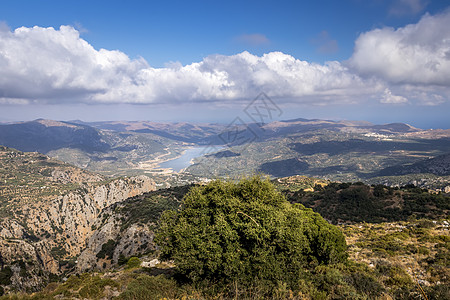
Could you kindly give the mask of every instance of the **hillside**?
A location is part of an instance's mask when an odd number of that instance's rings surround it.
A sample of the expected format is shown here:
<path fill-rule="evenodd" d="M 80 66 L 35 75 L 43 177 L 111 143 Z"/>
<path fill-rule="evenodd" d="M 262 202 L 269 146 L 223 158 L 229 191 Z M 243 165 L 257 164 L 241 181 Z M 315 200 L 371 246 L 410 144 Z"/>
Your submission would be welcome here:
<path fill-rule="evenodd" d="M 94 226 L 103 210 L 113 204 L 155 188 L 154 182 L 145 176 L 113 179 L 106 180 L 103 176 L 91 173 L 36 152 L 28 153 L 0 146 L 0 205 L 1 209 L 0 234 L 0 285 L 2 289 L 11 290 L 34 291 L 42 288 L 51 280 L 55 279 L 62 274 L 71 270 L 77 265 L 76 258 L 85 247 L 86 242 L 96 230 Z"/>
<path fill-rule="evenodd" d="M 24 205 L 35 203 L 50 197 L 62 195 L 64 193 L 81 187 L 83 183 L 91 183 L 105 181 L 106 177 L 83 170 L 36 152 L 24 152 L 2 146 L 0 146 L 0 204 L 1 202 L 0 215 L 5 216 Z"/>
<path fill-rule="evenodd" d="M 339 225 L 348 243 L 349 264 L 314 268 L 304 283 L 302 293 L 297 295 L 288 290 L 280 290 L 278 299 L 290 298 L 295 299 L 332 297 L 349 297 L 353 299 L 400 299 L 421 298 L 425 294 L 428 299 L 446 299 L 450 294 L 450 285 L 448 273 L 449 247 L 448 230 L 449 226 L 448 213 L 449 196 L 430 194 L 423 190 L 411 187 L 392 190 L 386 187 L 372 187 L 360 184 L 338 184 L 319 179 L 296 176 L 274 180 L 277 187 L 292 201 L 301 203 L 323 213 L 331 221 L 348 223 Z M 51 298 L 61 296 L 94 299 L 120 297 L 117 299 L 140 299 L 144 297 L 164 298 L 211 299 L 219 296 L 213 291 L 187 284 L 180 286 L 172 276 L 175 266 L 171 263 L 161 263 L 153 239 L 160 213 L 167 209 L 179 210 L 182 198 L 191 187 L 186 186 L 149 192 L 111 205 L 104 209 L 94 224 L 95 231 L 88 240 L 87 247 L 77 258 L 76 272 L 88 272 L 81 275 L 73 275 L 64 283 L 52 283 L 42 292 L 35 294 L 36 299 Z M 395 214 L 389 213 L 393 196 L 402 203 L 394 210 Z M 359 223 L 361 216 L 376 223 L 365 222 Z M 388 211 L 380 220 L 380 211 Z M 423 199 L 427 199 L 428 204 L 423 205 Z M 243 299 L 249 295 L 242 294 Z"/>
<path fill-rule="evenodd" d="M 446 176 L 450 175 L 450 153 L 442 155 L 436 157 L 424 160 L 419 161 L 415 163 L 407 165 L 389 167 L 379 171 L 377 175 L 382 176 L 396 176 L 408 174 L 427 173 L 436 175 L 441 176 Z"/>
<path fill-rule="evenodd" d="M 407 186 L 395 188 L 379 185 L 370 186 L 362 183 L 339 183 L 314 180 L 300 176 L 274 180 L 274 182 L 290 202 L 300 203 L 312 209 L 334 224 L 350 224 L 358 222 L 368 222 L 372 223 L 406 221 L 411 218 L 444 219 L 448 217 L 450 210 L 450 194 L 441 193 L 437 194 L 414 186 Z"/>

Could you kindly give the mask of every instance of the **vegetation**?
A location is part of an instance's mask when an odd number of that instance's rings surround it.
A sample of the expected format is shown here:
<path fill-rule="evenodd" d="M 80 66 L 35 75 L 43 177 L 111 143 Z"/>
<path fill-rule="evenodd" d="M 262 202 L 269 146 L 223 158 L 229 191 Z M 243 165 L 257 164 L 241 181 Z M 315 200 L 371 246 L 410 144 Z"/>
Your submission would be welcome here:
<path fill-rule="evenodd" d="M 164 189 L 148 192 L 138 196 L 132 197 L 121 203 L 113 204 L 112 209 L 123 217 L 122 222 L 122 229 L 126 229 L 132 224 L 138 223 L 147 224 L 156 224 L 164 211 L 178 209 L 183 198 L 193 185 L 186 185 L 179 187 L 175 187 L 168 189 Z"/>
<path fill-rule="evenodd" d="M 112 259 L 115 247 L 116 247 L 116 241 L 111 239 L 110 239 L 105 243 L 103 244 L 101 250 L 97 253 L 96 257 L 99 258 L 103 259 L 106 258 Z"/>
<path fill-rule="evenodd" d="M 66 282 L 51 283 L 42 291 L 32 294 L 15 294 L 7 287 L 14 279 L 11 267 L 5 265 L 0 272 L 0 299 L 163 299 L 259 299 L 263 298 L 286 299 L 426 299 L 450 299 L 449 267 L 450 253 L 448 230 L 449 194 L 437 194 L 412 185 L 396 188 L 375 184 L 371 186 L 360 183 L 333 183 L 326 180 L 297 176 L 274 180 L 275 187 L 267 178 L 254 177 L 235 182 L 217 180 L 203 186 L 193 185 L 161 190 L 130 198 L 107 209 L 108 216 L 114 216 L 124 230 L 134 224 L 151 224 L 150 228 L 159 230 L 156 241 L 161 245 L 161 256 L 175 263 L 162 263 L 153 268 L 141 268 L 140 264 L 158 257 L 159 251 L 151 252 L 151 257 L 135 253 L 119 256 L 119 263 L 105 273 L 90 273 L 70 276 Z M 119 241 L 108 240 L 96 256 L 107 259 L 111 258 Z M 25 268 L 26 259 L 18 259 L 13 268 L 20 267 L 19 275 L 26 278 L 33 273 Z M 65 255 L 63 248 L 55 246 L 50 253 L 58 258 Z M 319 214 L 339 226 L 330 225 Z"/>
<path fill-rule="evenodd" d="M 334 223 L 375 222 L 381 222 L 406 220 L 410 217 L 414 216 L 418 218 L 426 217 L 433 219 L 446 218 L 450 209 L 450 196 L 442 193 L 434 194 L 425 189 L 418 188 L 412 185 L 407 186 L 400 188 L 393 188 L 380 185 L 370 186 L 360 183 L 331 183 L 327 184 L 318 184 L 314 187 L 314 191 L 307 189 L 300 189 L 292 188 L 288 185 L 280 184 L 280 188 L 291 203 L 300 203 L 308 207 L 319 213 L 328 220 Z"/>
<path fill-rule="evenodd" d="M 306 270 L 331 264 L 345 263 L 347 257 L 345 239 L 340 231 L 311 210 L 298 204 L 290 205 L 268 180 L 261 177 L 253 177 L 236 183 L 217 180 L 205 186 L 194 187 L 185 198 L 183 207 L 180 212 L 170 211 L 163 214 L 156 240 L 161 247 L 162 257 L 166 259 L 174 259 L 176 266 L 176 273 L 180 280 L 196 283 L 208 281 L 228 285 L 233 283 L 245 286 L 256 286 L 267 289 L 267 293 L 273 294 L 278 286 L 284 285 L 289 289 L 298 289 L 298 279 L 307 275 Z"/>

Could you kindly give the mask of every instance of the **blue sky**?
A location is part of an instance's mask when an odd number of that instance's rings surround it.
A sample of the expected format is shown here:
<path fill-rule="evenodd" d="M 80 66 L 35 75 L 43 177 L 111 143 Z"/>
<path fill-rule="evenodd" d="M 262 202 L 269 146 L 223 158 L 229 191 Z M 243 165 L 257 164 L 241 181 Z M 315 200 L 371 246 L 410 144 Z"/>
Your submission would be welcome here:
<path fill-rule="evenodd" d="M 263 91 L 284 110 L 281 119 L 303 117 L 310 118 L 363 119 L 378 123 L 400 121 L 423 127 L 450 127 L 445 111 L 449 108 L 450 74 L 447 70 L 450 59 L 449 1 L 396 0 L 300 1 L 15 1 L 1 0 L 0 8 L 0 121 L 28 120 L 40 117 L 64 120 L 148 119 L 170 121 L 213 121 L 226 122 L 240 114 L 246 103 Z"/>

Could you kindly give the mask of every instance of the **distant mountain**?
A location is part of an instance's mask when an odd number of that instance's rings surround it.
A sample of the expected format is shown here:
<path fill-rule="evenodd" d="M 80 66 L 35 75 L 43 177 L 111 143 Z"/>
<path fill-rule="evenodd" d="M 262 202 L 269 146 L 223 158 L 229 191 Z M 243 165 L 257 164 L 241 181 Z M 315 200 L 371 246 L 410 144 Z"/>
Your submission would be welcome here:
<path fill-rule="evenodd" d="M 297 118 L 290 120 L 276 121 L 261 125 L 253 123 L 237 124 L 196 123 L 178 122 L 171 123 L 165 122 L 139 121 L 116 121 L 94 122 L 70 121 L 76 123 L 91 126 L 98 129 L 111 130 L 121 132 L 128 132 L 149 133 L 173 140 L 203 145 L 210 144 L 221 145 L 225 144 L 236 145 L 240 144 L 240 141 L 247 141 L 252 142 L 281 137 L 297 133 L 312 132 L 325 129 L 328 130 L 367 133 L 391 134 L 408 133 L 423 131 L 406 124 L 400 123 L 396 123 L 381 125 L 376 125 L 363 121 L 339 121 Z M 232 138 L 236 135 L 236 130 L 240 131 L 240 140 L 238 141 Z"/>
<path fill-rule="evenodd" d="M 360 180 L 364 178 L 376 176 L 380 170 L 398 165 L 413 164 L 424 158 L 450 153 L 450 130 L 424 130 L 402 123 L 395 123 L 378 125 L 363 121 L 340 121 L 300 118 L 263 124 L 249 123 L 225 124 L 177 122 L 125 121 L 86 122 L 77 120 L 66 122 L 39 119 L 34 121 L 0 125 L 0 144 L 24 151 L 38 151 L 74 165 L 107 175 L 133 175 L 154 172 L 162 162 L 175 158 L 188 148 L 195 146 L 220 146 L 220 153 L 211 153 L 200 161 L 196 161 L 197 166 L 188 167 L 187 172 L 198 176 L 217 175 L 224 176 L 261 171 L 276 177 L 302 174 L 312 176 L 329 176 L 335 180 Z"/>
<path fill-rule="evenodd" d="M 3 125 L 0 125 L 0 145 L 3 145 L 25 151 L 32 151 L 44 153 L 62 148 L 74 148 L 91 153 L 96 151 L 99 152 L 106 152 L 112 147 L 104 142 L 97 129 L 84 125 L 49 120 L 39 119 L 34 121 Z"/>
<path fill-rule="evenodd" d="M 216 140 L 218 134 L 226 130 L 226 125 L 222 124 L 206 123 L 198 123 L 176 122 L 172 123 L 164 122 L 140 121 L 116 121 L 94 122 L 89 123 L 76 120 L 76 123 L 87 125 L 100 129 L 111 130 L 121 132 L 126 132 L 149 133 L 177 141 L 188 142 L 186 143 L 208 144 L 212 142 L 216 144 L 221 142 Z"/>
<path fill-rule="evenodd" d="M 293 174 L 300 174 L 307 170 L 309 167 L 308 163 L 302 161 L 298 159 L 292 158 L 288 159 L 263 163 L 258 170 L 264 173 L 276 177 L 282 177 L 289 176 Z"/>
<path fill-rule="evenodd" d="M 380 125 L 376 125 L 363 121 L 338 121 L 314 119 L 304 119 L 301 118 L 297 119 L 271 122 L 262 126 L 262 128 L 267 136 L 282 135 L 300 132 L 314 131 L 322 129 L 341 131 L 367 133 L 390 134 L 395 134 L 411 132 L 418 132 L 422 130 L 403 123 L 395 123 Z"/>
<path fill-rule="evenodd" d="M 240 133 L 244 139 L 250 140 L 253 136 L 253 142 L 246 144 L 231 144 L 229 150 L 236 154 L 232 156 L 218 158 L 211 155 L 205 158 L 194 160 L 195 164 L 187 168 L 187 171 L 197 175 L 208 174 L 215 176 L 237 176 L 242 173 L 263 172 L 275 177 L 298 175 L 314 176 L 341 181 L 359 181 L 368 179 L 379 175 L 380 170 L 398 165 L 412 164 L 429 157 L 433 157 L 450 152 L 450 130 L 424 130 L 402 123 L 395 123 L 380 125 L 376 125 L 361 121 L 343 121 L 295 119 L 271 122 L 260 127 L 250 123 L 247 128 L 242 128 Z"/>
<path fill-rule="evenodd" d="M 133 169 L 132 174 L 142 174 L 147 166 L 140 164 L 145 161 L 151 161 L 159 156 L 167 156 L 167 160 L 181 153 L 176 141 L 151 134 L 142 134 L 134 132 L 122 132 L 98 129 L 85 124 L 39 119 L 34 121 L 0 125 L 0 145 L 9 147 L 28 152 L 39 152 L 83 168 L 109 175 L 126 175 Z"/>

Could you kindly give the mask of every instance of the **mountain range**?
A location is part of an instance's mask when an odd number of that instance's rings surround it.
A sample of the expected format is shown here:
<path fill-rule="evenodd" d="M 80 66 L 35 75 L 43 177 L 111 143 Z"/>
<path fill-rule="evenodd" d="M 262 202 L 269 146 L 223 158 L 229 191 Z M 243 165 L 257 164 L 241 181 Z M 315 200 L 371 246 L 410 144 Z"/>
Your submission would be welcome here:
<path fill-rule="evenodd" d="M 449 176 L 450 130 L 424 130 L 402 123 L 378 125 L 363 121 L 338 121 L 300 118 L 263 124 L 250 123 L 246 124 L 180 123 L 161 123 L 149 121 L 113 121 L 97 122 L 38 120 L 0 125 L 0 144 L 23 151 L 37 151 L 82 168 L 109 176 L 130 175 L 147 175 L 165 178 L 168 170 L 159 168 L 160 163 L 182 156 L 184 150 L 194 147 L 209 147 L 213 150 L 211 154 L 194 158 L 194 164 L 187 165 L 183 173 L 202 177 L 231 176 L 261 172 L 277 177 L 290 176 L 299 174 L 343 181 L 371 180 L 375 178 L 422 173 L 428 176 Z M 441 187 L 446 187 L 446 180 Z"/>

